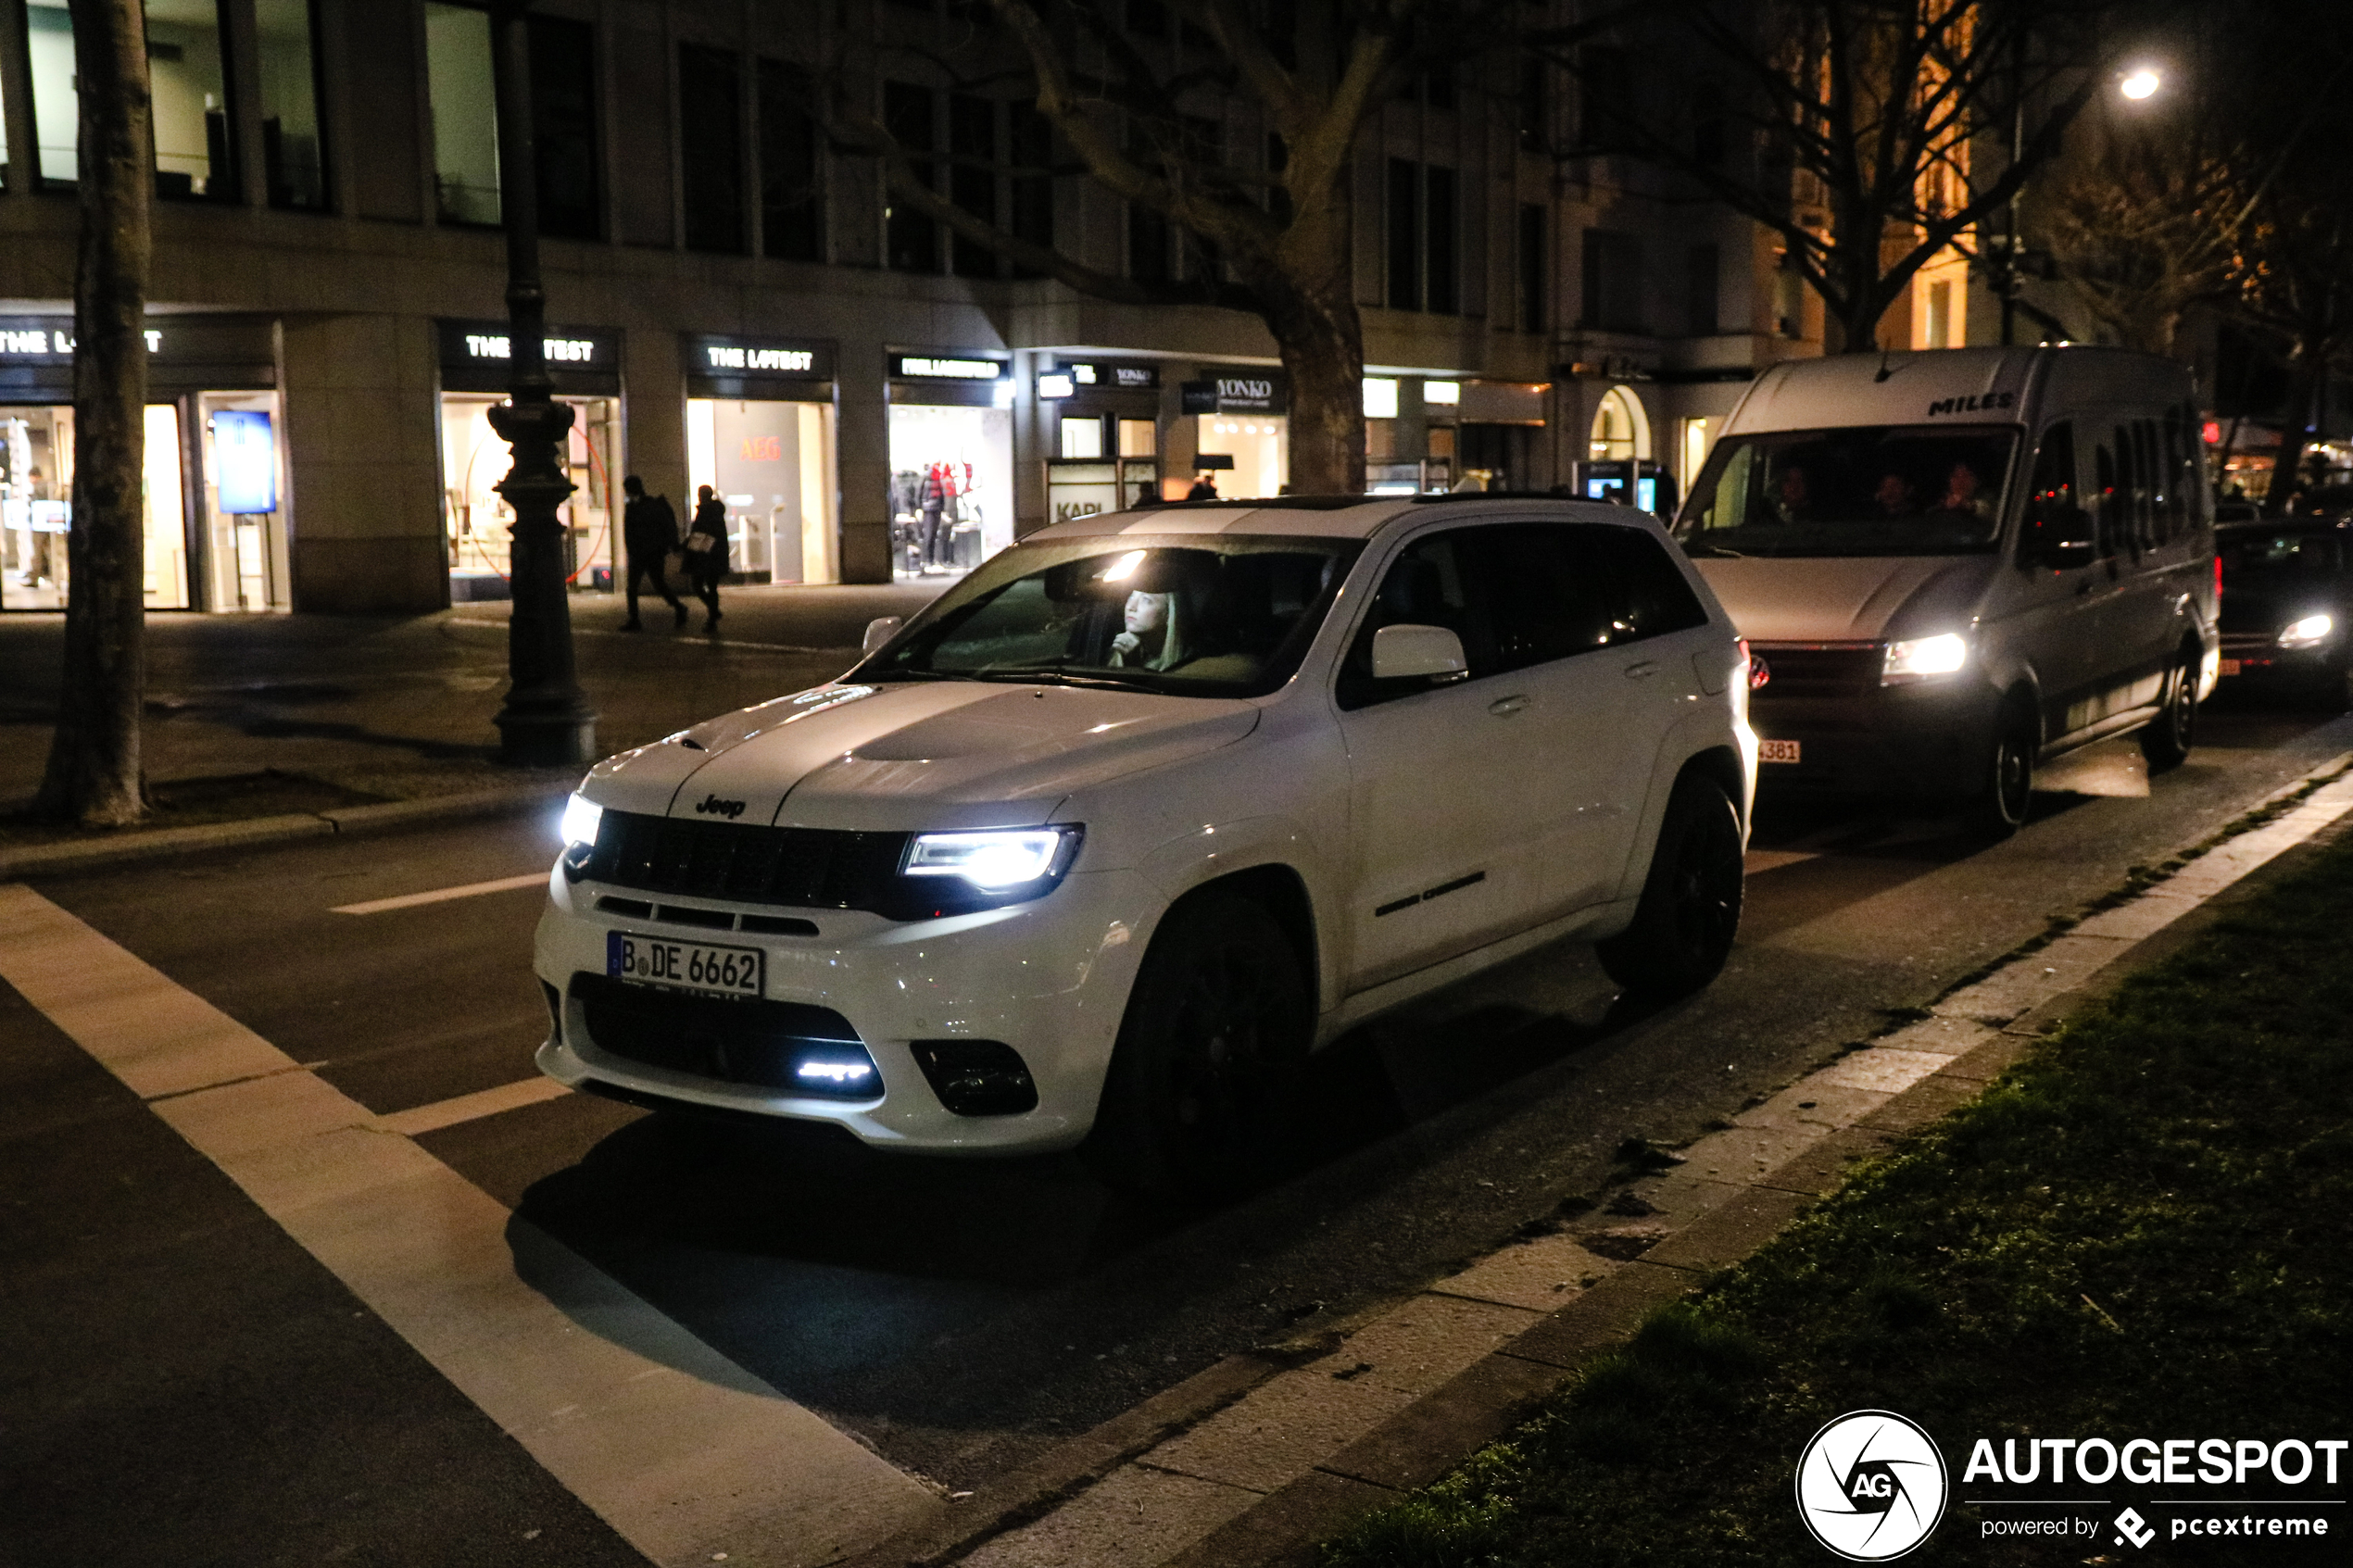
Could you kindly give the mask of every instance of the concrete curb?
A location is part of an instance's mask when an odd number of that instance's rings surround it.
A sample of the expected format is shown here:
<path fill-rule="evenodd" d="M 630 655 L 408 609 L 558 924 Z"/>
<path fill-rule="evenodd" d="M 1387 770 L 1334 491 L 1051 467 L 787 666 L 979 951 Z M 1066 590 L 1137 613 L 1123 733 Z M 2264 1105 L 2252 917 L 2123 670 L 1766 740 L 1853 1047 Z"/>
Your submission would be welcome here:
<path fill-rule="evenodd" d="M 1804 1077 L 1689 1148 L 1675 1169 L 1632 1182 L 1607 1209 L 1578 1217 L 1574 1233 L 1524 1238 L 1355 1327 L 1330 1353 L 1291 1367 L 1238 1357 L 1200 1375 L 1225 1390 L 1187 1427 L 1139 1423 L 1118 1445 L 1077 1439 L 1094 1463 L 1040 1461 L 1049 1487 L 1009 1475 L 978 1513 L 959 1510 L 935 1522 L 922 1541 L 901 1537 L 858 1556 L 855 1568 L 1313 1568 L 1321 1541 L 1449 1472 L 1624 1341 L 1654 1309 L 1697 1290 L 1709 1275 L 1743 1261 L 1847 1178 L 1850 1168 L 1975 1098 L 2065 1017 L 2116 987 L 2130 972 L 2180 950 L 2233 903 L 2268 884 L 2353 816 L 2353 754 L 2335 759 L 2259 803 L 2249 816 L 2309 791 L 2311 797 L 2199 853 L 2167 879 L 1949 990 L 1920 1018 Z M 1151 1410 L 1155 1400 L 1097 1430 L 1105 1434 Z"/>
<path fill-rule="evenodd" d="M 157 830 L 135 831 L 100 840 L 80 840 L 0 851 L 0 882 L 84 872 L 230 848 L 258 847 L 315 837 L 356 835 L 396 831 L 423 822 L 451 822 L 519 813 L 560 801 L 573 785 L 539 783 L 409 800 Z"/>

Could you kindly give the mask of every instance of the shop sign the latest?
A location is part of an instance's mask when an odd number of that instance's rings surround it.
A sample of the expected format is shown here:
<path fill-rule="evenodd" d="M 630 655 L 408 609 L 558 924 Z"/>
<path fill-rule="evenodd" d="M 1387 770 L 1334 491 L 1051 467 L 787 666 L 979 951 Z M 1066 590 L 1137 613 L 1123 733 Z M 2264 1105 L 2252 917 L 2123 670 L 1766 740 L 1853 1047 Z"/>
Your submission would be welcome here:
<path fill-rule="evenodd" d="M 835 349 L 831 342 L 692 334 L 684 339 L 686 367 L 689 375 L 717 379 L 786 379 L 797 381 L 832 380 L 835 373 Z"/>
<path fill-rule="evenodd" d="M 1287 412 L 1287 384 L 1284 377 L 1277 373 L 1244 371 L 1186 382 L 1179 385 L 1182 415 L 1229 413 L 1274 415 Z"/>
<path fill-rule="evenodd" d="M 508 323 L 496 320 L 445 320 L 438 321 L 439 357 L 445 389 L 466 391 L 505 391 L 510 368 L 513 349 Z M 560 390 L 618 393 L 621 335 L 617 330 L 550 324 L 542 339 L 544 364 Z"/>

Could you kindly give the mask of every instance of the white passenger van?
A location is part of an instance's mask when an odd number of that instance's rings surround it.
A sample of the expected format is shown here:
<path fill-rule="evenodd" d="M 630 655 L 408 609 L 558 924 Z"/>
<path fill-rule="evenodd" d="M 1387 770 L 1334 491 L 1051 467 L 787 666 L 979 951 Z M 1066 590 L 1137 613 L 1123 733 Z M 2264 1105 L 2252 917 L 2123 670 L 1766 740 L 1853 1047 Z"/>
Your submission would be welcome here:
<path fill-rule="evenodd" d="M 2185 368 L 2155 357 L 2095 346 L 1849 355 L 1779 365 L 1760 376 L 1733 412 L 1673 530 L 1755 653 L 1751 720 L 1761 742 L 1760 786 L 1969 798 L 1986 827 L 2007 833 L 2025 818 L 2037 761 L 2136 727 L 2153 770 L 2180 763 L 2192 743 L 2195 713 L 2218 676 L 2216 550 L 2194 386 Z"/>

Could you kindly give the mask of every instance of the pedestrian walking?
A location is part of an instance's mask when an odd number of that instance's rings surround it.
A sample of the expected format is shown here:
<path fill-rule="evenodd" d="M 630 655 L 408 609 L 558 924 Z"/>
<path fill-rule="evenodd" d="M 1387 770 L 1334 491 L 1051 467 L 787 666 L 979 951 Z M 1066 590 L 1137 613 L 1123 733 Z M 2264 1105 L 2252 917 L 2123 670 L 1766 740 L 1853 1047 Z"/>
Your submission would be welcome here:
<path fill-rule="evenodd" d="M 691 591 L 703 602 L 707 610 L 706 632 L 714 632 L 721 614 L 718 591 L 721 581 L 729 571 L 729 546 L 724 506 L 711 487 L 706 484 L 698 490 L 698 504 L 686 541 L 686 568 Z"/>
<path fill-rule="evenodd" d="M 624 478 L 623 541 L 627 573 L 627 615 L 621 630 L 642 631 L 638 609 L 640 577 L 649 578 L 653 587 L 673 610 L 673 627 L 684 627 L 688 614 L 685 603 L 668 584 L 665 567 L 668 556 L 680 546 L 674 510 L 665 496 L 646 495 L 640 476 L 631 475 Z"/>

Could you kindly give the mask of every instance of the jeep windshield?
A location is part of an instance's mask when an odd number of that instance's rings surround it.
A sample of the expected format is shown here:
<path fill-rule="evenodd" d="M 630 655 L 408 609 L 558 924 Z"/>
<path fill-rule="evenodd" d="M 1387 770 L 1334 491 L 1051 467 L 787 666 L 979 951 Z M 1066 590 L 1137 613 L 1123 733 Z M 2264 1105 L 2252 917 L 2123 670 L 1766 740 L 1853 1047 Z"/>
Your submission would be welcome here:
<path fill-rule="evenodd" d="M 861 682 L 956 679 L 1117 686 L 1176 695 L 1246 696 L 1271 693 L 1294 672 L 1362 545 L 1354 539 L 1107 535 L 1083 540 L 1013 547 L 993 558 L 930 606 L 853 674 Z"/>
<path fill-rule="evenodd" d="M 1673 533 L 1691 556 L 1862 557 L 1965 554 L 1995 548 L 2018 432 L 2007 427 L 1938 428 L 1856 427 L 1725 437 L 1717 445 L 1678 520 Z"/>

